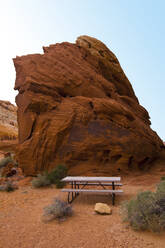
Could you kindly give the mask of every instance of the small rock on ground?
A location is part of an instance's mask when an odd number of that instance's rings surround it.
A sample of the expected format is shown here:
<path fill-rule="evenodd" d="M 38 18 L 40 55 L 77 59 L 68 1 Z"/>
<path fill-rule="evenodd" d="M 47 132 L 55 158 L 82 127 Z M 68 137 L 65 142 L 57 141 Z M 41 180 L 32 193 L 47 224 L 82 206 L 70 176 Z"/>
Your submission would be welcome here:
<path fill-rule="evenodd" d="M 94 210 L 96 210 L 94 211 L 100 214 L 112 214 L 112 210 L 107 204 L 103 203 L 96 203 L 95 206 Z"/>

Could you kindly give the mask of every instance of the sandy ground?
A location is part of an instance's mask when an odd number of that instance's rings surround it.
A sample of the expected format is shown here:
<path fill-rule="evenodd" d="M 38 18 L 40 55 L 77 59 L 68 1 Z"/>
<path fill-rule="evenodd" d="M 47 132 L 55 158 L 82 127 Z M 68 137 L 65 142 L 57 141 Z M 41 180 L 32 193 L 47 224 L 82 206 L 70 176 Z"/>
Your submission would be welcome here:
<path fill-rule="evenodd" d="M 123 223 L 119 212 L 121 202 L 132 197 L 138 192 L 144 190 L 154 190 L 156 183 L 160 182 L 160 177 L 165 175 L 165 168 L 162 167 L 148 173 L 123 176 L 122 178 L 124 194 L 116 197 L 116 203 L 114 207 L 112 205 L 111 200 L 108 196 L 90 195 L 80 195 L 72 204 L 74 212 L 73 216 L 61 222 L 55 220 L 48 223 L 43 223 L 41 219 L 44 207 L 50 204 L 55 197 L 59 197 L 63 199 L 67 199 L 67 195 L 56 188 L 33 189 L 30 185 L 21 187 L 13 193 L 0 192 L 0 248 L 86 248 L 88 247 L 93 248 L 146 248 L 165 248 L 165 233 L 159 234 L 155 234 L 147 232 L 135 232 L 125 223 Z M 103 216 L 94 213 L 94 206 L 96 202 L 104 202 L 110 205 L 113 211 L 112 215 Z"/>

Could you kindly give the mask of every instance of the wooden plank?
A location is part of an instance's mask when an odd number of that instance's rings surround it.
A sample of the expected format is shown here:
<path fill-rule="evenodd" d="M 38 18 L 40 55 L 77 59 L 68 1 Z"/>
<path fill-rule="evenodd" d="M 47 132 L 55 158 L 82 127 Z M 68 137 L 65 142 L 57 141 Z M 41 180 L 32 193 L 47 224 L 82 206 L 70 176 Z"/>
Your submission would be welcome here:
<path fill-rule="evenodd" d="M 82 192 L 89 193 L 113 193 L 118 194 L 123 193 L 123 190 L 102 190 L 88 189 L 69 189 L 66 188 L 61 190 L 63 192 L 73 192 L 84 193 Z"/>
<path fill-rule="evenodd" d="M 122 179 L 119 177 L 83 177 L 77 176 L 71 177 L 73 176 L 68 176 L 64 178 L 63 177 L 62 181 L 67 182 L 118 182 Z"/>

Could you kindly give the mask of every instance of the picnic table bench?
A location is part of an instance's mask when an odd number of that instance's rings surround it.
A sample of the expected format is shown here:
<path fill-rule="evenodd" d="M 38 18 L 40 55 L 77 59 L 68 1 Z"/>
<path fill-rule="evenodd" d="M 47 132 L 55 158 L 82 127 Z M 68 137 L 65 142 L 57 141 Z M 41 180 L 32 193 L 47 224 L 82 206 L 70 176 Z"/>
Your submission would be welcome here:
<path fill-rule="evenodd" d="M 122 183 L 120 183 L 121 178 L 119 177 L 81 177 L 77 176 L 71 177 L 73 176 L 68 176 L 64 178 L 63 177 L 62 181 L 70 184 L 71 186 L 71 188 L 65 188 L 60 191 L 65 192 L 69 193 L 68 194 L 68 203 L 71 203 L 79 194 L 80 193 L 93 193 L 108 194 L 112 196 L 112 203 L 114 206 L 115 202 L 115 195 L 123 193 L 123 190 L 119 189 L 115 189 L 116 186 L 122 186 Z M 86 189 L 83 189 L 87 186 L 99 186 L 103 189 L 90 188 Z M 106 188 L 108 187 L 111 187 L 111 189 Z"/>

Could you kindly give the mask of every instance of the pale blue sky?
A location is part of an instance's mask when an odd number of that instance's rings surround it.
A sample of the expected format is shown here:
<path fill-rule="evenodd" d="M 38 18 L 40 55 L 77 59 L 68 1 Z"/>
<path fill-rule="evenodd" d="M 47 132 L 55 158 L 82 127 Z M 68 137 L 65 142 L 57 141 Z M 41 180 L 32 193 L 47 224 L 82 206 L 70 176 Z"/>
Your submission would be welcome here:
<path fill-rule="evenodd" d="M 165 139 L 164 94 L 165 90 L 164 77 L 165 68 L 164 64 L 165 52 L 165 0 L 0 0 L 0 48 L 1 46 L 0 61 L 1 78 L 0 87 L 0 99 L 9 100 L 14 103 L 14 98 L 17 93 L 13 90 L 15 78 L 15 72 L 12 60 L 16 55 L 23 55 L 31 53 L 42 53 L 42 46 L 64 41 L 74 42 L 78 36 L 84 34 L 98 38 L 102 41 L 113 51 L 120 61 L 121 65 L 130 81 L 140 102 L 148 111 L 151 117 L 152 127 L 164 141 Z"/>

